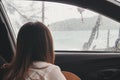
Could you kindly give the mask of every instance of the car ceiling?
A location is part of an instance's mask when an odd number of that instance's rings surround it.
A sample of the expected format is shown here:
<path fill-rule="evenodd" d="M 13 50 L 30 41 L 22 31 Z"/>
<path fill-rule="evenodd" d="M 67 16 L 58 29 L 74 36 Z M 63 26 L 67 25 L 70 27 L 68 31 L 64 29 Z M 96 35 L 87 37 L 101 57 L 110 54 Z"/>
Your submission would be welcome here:
<path fill-rule="evenodd" d="M 120 22 L 120 6 L 118 6 L 106 0 L 42 0 L 45 1 L 50 1 L 64 3 L 70 4 L 78 6 L 89 9 L 90 10 L 97 12 L 111 18 L 119 22 Z M 31 0 L 34 1 L 43 1 L 41 0 Z"/>

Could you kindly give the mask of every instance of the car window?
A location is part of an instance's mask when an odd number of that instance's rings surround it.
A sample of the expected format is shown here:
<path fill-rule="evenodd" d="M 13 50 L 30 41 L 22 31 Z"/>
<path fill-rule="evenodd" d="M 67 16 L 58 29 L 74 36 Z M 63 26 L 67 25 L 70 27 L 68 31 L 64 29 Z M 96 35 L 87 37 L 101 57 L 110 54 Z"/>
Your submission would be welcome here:
<path fill-rule="evenodd" d="M 17 37 L 17 35 L 19 30 L 22 25 L 27 22 L 32 21 L 40 21 L 47 25 L 51 32 L 53 37 L 54 42 L 55 50 L 62 51 L 116 51 L 115 43 L 120 37 L 120 23 L 104 16 L 102 15 L 84 8 L 72 5 L 60 3 L 51 2 L 37 1 L 21 1 L 7 0 L 3 0 L 3 3 L 5 7 L 7 13 L 9 17 L 11 23 L 13 27 L 14 31 Z"/>

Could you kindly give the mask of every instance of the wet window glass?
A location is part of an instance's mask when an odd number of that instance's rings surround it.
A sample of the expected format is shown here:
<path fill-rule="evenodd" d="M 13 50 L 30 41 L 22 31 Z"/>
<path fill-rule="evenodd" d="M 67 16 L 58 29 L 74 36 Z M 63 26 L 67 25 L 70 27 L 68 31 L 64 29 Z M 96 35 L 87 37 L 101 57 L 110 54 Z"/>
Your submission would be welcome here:
<path fill-rule="evenodd" d="M 51 32 L 53 37 L 54 42 L 55 50 L 64 51 L 115 51 L 116 49 L 115 45 L 116 41 L 120 38 L 120 23 L 117 22 L 111 19 L 99 14 L 89 10 L 85 9 L 84 8 L 72 5 L 60 3 L 51 2 L 37 1 L 21 1 L 7 0 L 3 0 L 3 3 L 5 7 L 6 11 L 8 15 L 13 28 L 16 35 L 17 36 L 19 30 L 22 25 L 27 22 L 32 21 L 40 21 L 47 25 Z"/>

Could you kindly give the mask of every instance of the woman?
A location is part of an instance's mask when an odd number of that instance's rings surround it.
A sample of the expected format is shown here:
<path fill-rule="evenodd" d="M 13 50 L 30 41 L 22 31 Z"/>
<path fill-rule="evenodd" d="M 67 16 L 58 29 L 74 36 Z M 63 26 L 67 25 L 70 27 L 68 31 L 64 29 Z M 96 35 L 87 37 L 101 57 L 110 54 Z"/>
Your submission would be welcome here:
<path fill-rule="evenodd" d="M 10 66 L 8 73 L 5 75 L 4 80 L 66 80 L 64 76 L 61 72 L 59 67 L 55 65 L 54 64 L 55 57 L 53 47 L 53 42 L 51 34 L 48 28 L 43 24 L 39 22 L 34 22 L 36 23 L 30 22 L 25 24 L 21 27 L 21 28 L 18 34 L 17 40 L 16 53 L 16 54 L 15 58 Z"/>

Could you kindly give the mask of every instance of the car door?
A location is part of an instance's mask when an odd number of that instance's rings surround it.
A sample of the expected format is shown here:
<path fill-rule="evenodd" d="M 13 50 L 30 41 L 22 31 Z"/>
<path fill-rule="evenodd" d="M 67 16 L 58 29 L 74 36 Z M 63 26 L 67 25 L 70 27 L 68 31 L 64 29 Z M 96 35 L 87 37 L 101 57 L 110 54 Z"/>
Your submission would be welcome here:
<path fill-rule="evenodd" d="M 88 6 L 84 3 L 77 3 L 74 1 L 62 1 L 59 3 L 54 3 L 58 1 L 54 1 L 50 2 L 34 1 L 21 1 L 17 2 L 6 0 L 4 0 L 3 3 L 4 6 L 11 23 L 14 31 L 17 37 L 17 31 L 18 33 L 20 27 L 26 22 L 31 21 L 36 21 L 36 20 L 40 21 L 44 23 L 48 26 L 52 33 L 55 46 L 55 53 L 56 57 L 55 64 L 61 67 L 61 70 L 66 71 L 70 71 L 74 73 L 79 76 L 82 80 L 119 80 L 120 78 L 119 76 L 120 72 L 120 58 L 119 49 L 120 48 L 115 45 L 118 45 L 117 41 L 119 38 L 120 31 L 119 28 L 119 22 L 115 21 L 104 16 L 100 14 L 93 12 L 86 8 Z M 97 11 L 101 10 L 101 5 L 97 6 Z M 105 14 L 110 16 L 113 14 Z M 93 9 L 95 8 L 91 7 L 89 8 L 95 10 Z M 106 12 L 100 12 L 103 13 L 108 13 Z M 88 2 L 89 6 L 91 5 Z M 118 15 L 117 12 L 116 15 Z M 115 19 L 118 20 L 118 18 Z M 25 8 L 28 7 L 27 9 Z"/>
<path fill-rule="evenodd" d="M 14 56 L 15 47 L 15 43 L 12 31 L 10 27 L 10 24 L 8 20 L 8 16 L 6 14 L 5 10 L 1 1 L 0 2 L 0 56 L 4 58 L 2 59 L 5 59 L 6 62 L 11 62 L 12 58 L 13 54 Z"/>

